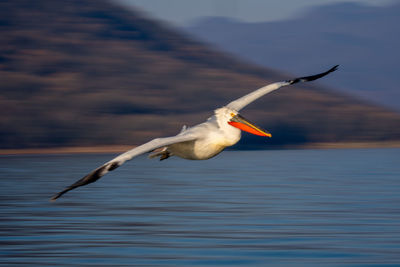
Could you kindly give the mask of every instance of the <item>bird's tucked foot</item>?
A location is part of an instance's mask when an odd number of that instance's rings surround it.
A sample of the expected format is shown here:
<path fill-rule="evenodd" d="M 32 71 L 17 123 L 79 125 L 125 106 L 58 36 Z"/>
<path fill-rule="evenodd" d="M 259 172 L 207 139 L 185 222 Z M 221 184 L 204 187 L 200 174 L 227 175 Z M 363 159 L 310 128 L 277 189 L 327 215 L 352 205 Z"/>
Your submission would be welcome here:
<path fill-rule="evenodd" d="M 148 158 L 154 158 L 159 156 L 160 157 L 160 161 L 164 160 L 170 157 L 171 155 L 171 154 L 167 149 L 167 147 L 165 147 L 160 150 L 156 150 L 148 156 L 150 157 Z"/>

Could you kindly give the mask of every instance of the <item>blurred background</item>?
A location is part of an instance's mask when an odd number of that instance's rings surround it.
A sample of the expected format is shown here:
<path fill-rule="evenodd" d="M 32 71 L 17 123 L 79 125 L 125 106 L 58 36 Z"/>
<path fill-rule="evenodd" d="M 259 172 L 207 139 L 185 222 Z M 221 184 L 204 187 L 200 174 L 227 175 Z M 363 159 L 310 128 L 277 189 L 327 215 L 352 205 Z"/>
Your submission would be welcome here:
<path fill-rule="evenodd" d="M 339 70 L 316 82 L 282 88 L 258 100 L 241 111 L 244 116 L 272 133 L 272 139 L 246 135 L 232 149 L 263 149 L 309 147 L 343 147 L 400 146 L 399 91 L 397 87 L 399 52 L 399 1 L 356 1 L 350 2 L 302 0 L 217 0 L 123 0 L 13 0 L 0 2 L 0 242 L 0 266 L 265 266 L 266 262 L 274 266 L 400 266 L 400 179 L 400 149 L 292 149 L 253 151 L 226 151 L 220 156 L 208 161 L 189 161 L 175 158 L 157 163 L 140 156 L 97 182 L 73 191 L 54 203 L 48 201 L 51 195 L 113 157 L 112 153 L 69 155 L 65 147 L 81 152 L 116 152 L 161 136 L 176 135 L 184 125 L 195 125 L 213 114 L 213 110 L 266 84 L 291 78 L 318 73 L 340 63 Z M 41 155 L 9 155 L 33 152 Z"/>
<path fill-rule="evenodd" d="M 183 125 L 194 125 L 211 116 L 214 109 L 257 88 L 279 80 L 317 73 L 339 63 L 340 70 L 318 82 L 280 90 L 257 101 L 242 112 L 247 117 L 272 133 L 274 138 L 267 140 L 246 135 L 236 148 L 253 148 L 288 147 L 321 143 L 350 145 L 356 143 L 366 145 L 372 143 L 394 144 L 400 140 L 399 92 L 397 85 L 399 54 L 399 1 L 356 1 L 344 3 L 339 1 L 200 1 L 183 1 L 137 0 L 103 1 L 75 0 L 62 1 L 36 0 L 0 1 L 0 147 L 4 149 L 140 144 L 152 138 L 176 134 Z"/>

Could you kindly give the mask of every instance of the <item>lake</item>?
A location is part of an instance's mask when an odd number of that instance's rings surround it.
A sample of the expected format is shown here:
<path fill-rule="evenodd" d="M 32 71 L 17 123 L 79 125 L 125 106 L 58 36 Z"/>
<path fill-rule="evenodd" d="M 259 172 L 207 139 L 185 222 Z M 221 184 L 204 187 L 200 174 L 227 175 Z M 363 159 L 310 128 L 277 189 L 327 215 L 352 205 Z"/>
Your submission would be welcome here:
<path fill-rule="evenodd" d="M 51 266 L 275 266 L 400 266 L 400 149 L 388 149 L 279 150 L 261 151 L 225 151 L 215 158 L 205 161 L 187 161 L 176 157 L 161 162 L 141 157 L 134 159 L 95 183 L 69 192 L 55 202 L 49 202 L 50 197 L 114 156 L 114 154 L 0 156 L 0 265 Z"/>

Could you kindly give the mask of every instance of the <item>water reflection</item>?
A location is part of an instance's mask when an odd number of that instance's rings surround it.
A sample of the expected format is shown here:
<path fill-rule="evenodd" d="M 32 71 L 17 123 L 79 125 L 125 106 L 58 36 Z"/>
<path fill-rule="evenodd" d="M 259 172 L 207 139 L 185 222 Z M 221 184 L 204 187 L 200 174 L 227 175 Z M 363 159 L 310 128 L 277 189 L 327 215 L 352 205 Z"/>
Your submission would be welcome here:
<path fill-rule="evenodd" d="M 1 263 L 6 265 L 15 264 L 48 266 L 73 265 L 204 266 L 215 265 L 238 266 L 263 266 L 267 263 L 286 265 L 333 265 L 400 264 L 400 194 L 400 149 L 362 149 L 358 150 L 318 150 L 237 152 L 229 151 L 212 160 L 199 162 L 174 159 L 161 162 L 149 160 L 143 157 L 129 163 L 95 183 L 70 192 L 55 203 L 48 202 L 49 197 L 60 188 L 69 184 L 93 168 L 110 159 L 113 155 L 17 156 L 0 158 L 1 192 L 0 197 L 1 219 L 0 223 Z"/>

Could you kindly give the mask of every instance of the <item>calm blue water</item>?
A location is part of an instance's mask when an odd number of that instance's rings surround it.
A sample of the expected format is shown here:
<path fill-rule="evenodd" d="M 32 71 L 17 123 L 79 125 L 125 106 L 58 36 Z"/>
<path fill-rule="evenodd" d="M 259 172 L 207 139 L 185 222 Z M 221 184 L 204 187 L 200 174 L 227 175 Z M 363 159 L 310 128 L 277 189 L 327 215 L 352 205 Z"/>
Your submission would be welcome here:
<path fill-rule="evenodd" d="M 335 150 L 230 151 L 208 161 L 190 161 L 174 158 L 161 162 L 143 157 L 135 159 L 93 184 L 70 192 L 53 204 L 47 200 L 52 195 L 115 155 L 0 156 L 0 264 L 9 266 L 15 264 L 30 266 L 213 266 L 311 266 L 382 266 L 400 266 L 400 149 L 341 149 Z"/>

